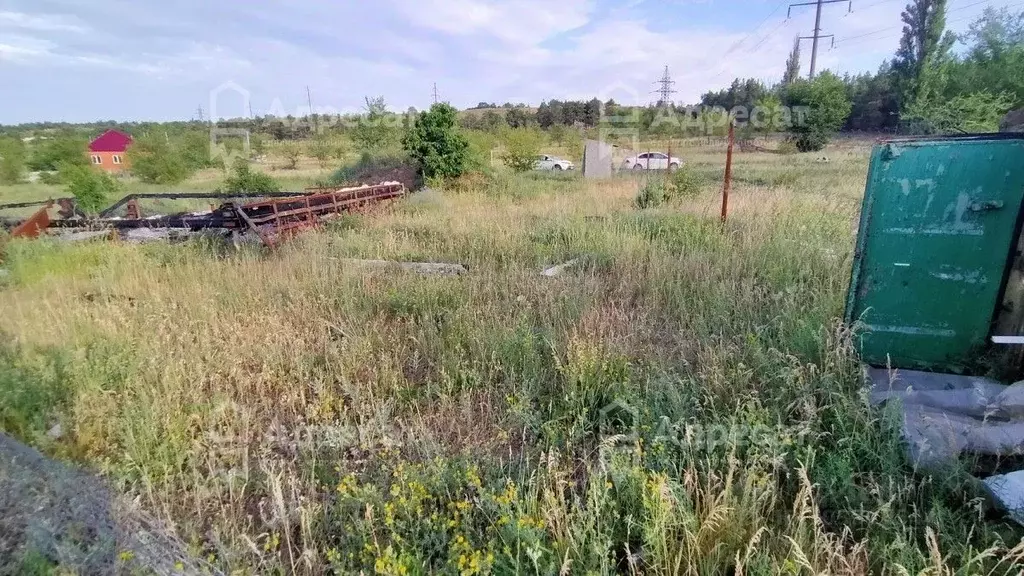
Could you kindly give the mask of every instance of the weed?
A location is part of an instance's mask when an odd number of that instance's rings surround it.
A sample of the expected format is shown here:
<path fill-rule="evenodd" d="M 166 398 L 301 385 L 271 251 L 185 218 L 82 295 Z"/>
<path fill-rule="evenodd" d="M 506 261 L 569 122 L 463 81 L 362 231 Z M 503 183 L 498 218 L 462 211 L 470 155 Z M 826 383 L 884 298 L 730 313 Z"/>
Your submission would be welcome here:
<path fill-rule="evenodd" d="M 10 281 L 1 287 L 0 428 L 52 454 L 80 459 L 104 473 L 124 494 L 169 520 L 178 534 L 225 572 L 433 574 L 724 574 L 1013 573 L 1024 556 L 1021 530 L 985 508 L 962 469 L 931 474 L 908 465 L 892 415 L 866 407 L 850 333 L 840 325 L 866 159 L 863 149 L 811 171 L 775 154 L 740 154 L 727 224 L 699 179 L 720 174 L 720 152 L 695 149 L 688 156 L 690 174 L 667 206 L 661 177 L 638 197 L 635 179 L 592 181 L 527 173 L 468 176 L 378 215 L 358 217 L 294 239 L 273 253 L 218 251 L 201 242 L 164 246 L 13 241 L 5 249 Z M 460 262 L 471 270 L 459 278 L 432 278 L 349 266 L 345 257 Z M 540 269 L 578 257 L 581 264 L 554 278 L 541 277 Z M 55 421 L 67 432 L 57 441 L 44 436 Z"/>

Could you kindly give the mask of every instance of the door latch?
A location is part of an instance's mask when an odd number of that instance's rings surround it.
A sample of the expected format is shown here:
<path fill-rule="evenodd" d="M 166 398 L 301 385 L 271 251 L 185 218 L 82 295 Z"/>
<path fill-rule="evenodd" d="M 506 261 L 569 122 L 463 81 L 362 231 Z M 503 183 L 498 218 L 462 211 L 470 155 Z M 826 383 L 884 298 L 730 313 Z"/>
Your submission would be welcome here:
<path fill-rule="evenodd" d="M 1003 201 L 993 200 L 988 201 L 982 201 L 973 203 L 969 206 L 969 210 L 975 212 L 981 212 L 997 210 L 1004 208 L 1005 205 Z"/>

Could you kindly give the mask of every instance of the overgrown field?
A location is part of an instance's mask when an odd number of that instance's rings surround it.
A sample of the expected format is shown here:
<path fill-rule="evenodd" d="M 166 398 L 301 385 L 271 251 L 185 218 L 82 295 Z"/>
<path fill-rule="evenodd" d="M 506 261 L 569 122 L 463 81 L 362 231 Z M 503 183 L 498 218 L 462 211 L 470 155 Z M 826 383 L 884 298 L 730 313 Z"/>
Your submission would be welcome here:
<path fill-rule="evenodd" d="M 194 553 L 226 571 L 364 574 L 1015 574 L 1024 555 L 1020 531 L 987 508 L 963 471 L 918 474 L 905 462 L 893 419 L 866 407 L 856 358 L 840 322 L 867 162 L 866 147 L 831 151 L 827 165 L 805 156 L 738 155 L 730 222 L 718 224 L 720 151 L 686 152 L 694 160 L 695 192 L 642 211 L 633 204 L 642 183 L 629 177 L 600 183 L 536 175 L 467 178 L 447 189 L 417 194 L 383 213 L 349 217 L 270 252 L 253 249 L 235 252 L 210 242 L 175 245 L 9 243 L 2 266 L 10 271 L 0 295 L 0 428 L 52 455 L 84 463 L 173 527 Z M 346 258 L 465 263 L 470 272 L 462 277 L 435 278 L 352 267 Z M 575 258 L 582 264 L 555 278 L 541 277 L 541 269 Z M 57 441 L 46 434 L 58 422 L 65 432 Z"/>

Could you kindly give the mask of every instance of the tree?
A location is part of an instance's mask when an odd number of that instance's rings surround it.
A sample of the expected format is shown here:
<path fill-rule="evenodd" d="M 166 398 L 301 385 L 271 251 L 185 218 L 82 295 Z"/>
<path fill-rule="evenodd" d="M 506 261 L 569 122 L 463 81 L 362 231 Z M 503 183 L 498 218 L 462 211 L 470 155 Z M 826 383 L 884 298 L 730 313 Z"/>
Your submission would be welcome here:
<path fill-rule="evenodd" d="M 282 156 L 286 159 L 287 163 L 284 168 L 291 170 L 296 169 L 299 159 L 301 158 L 302 152 L 299 146 L 293 142 L 283 142 L 280 148 Z"/>
<path fill-rule="evenodd" d="M 503 156 L 504 163 L 516 172 L 525 172 L 531 170 L 535 167 L 538 155 L 543 142 L 543 134 L 532 128 L 510 128 L 504 135 L 505 146 L 506 150 Z"/>
<path fill-rule="evenodd" d="M 81 166 L 89 166 L 89 159 L 87 155 L 88 144 L 84 139 L 74 136 L 59 136 L 44 142 L 36 148 L 28 163 L 28 168 L 33 171 L 39 171 L 48 172 L 57 171 L 62 164 L 71 164 Z"/>
<path fill-rule="evenodd" d="M 792 83 L 800 77 L 801 63 L 801 41 L 799 35 L 794 41 L 794 46 L 788 57 L 786 64 L 786 69 L 781 83 L 784 86 Z"/>
<path fill-rule="evenodd" d="M 548 132 L 549 136 L 552 142 L 559 146 L 561 146 L 565 141 L 568 130 L 566 126 L 561 124 L 552 125 Z"/>
<path fill-rule="evenodd" d="M 593 127 L 598 125 L 601 118 L 602 104 L 600 100 L 595 98 L 584 104 L 583 119 L 586 126 Z"/>
<path fill-rule="evenodd" d="M 520 107 L 516 107 L 509 109 L 506 115 L 506 121 L 509 126 L 513 128 L 524 128 L 535 122 L 536 118 L 528 113 L 528 111 Z"/>
<path fill-rule="evenodd" d="M 767 94 L 756 102 L 751 118 L 751 123 L 754 129 L 766 133 L 772 133 L 780 131 L 784 128 L 784 115 L 782 101 L 774 94 Z"/>
<path fill-rule="evenodd" d="M 905 112 L 904 118 L 922 123 L 925 131 L 939 133 L 949 133 L 953 132 L 968 133 L 994 132 L 998 130 L 1000 121 L 1013 104 L 1007 95 L 996 95 L 986 92 L 977 92 L 948 99 L 942 98 L 916 100 Z"/>
<path fill-rule="evenodd" d="M 904 24 L 903 33 L 893 66 L 897 81 L 897 88 L 901 111 L 914 103 L 923 91 L 930 89 L 929 82 L 936 68 L 946 62 L 950 49 L 955 41 L 955 36 L 950 33 L 945 34 L 947 0 L 911 0 L 904 10 L 901 17 Z"/>
<path fill-rule="evenodd" d="M 403 140 L 403 147 L 419 164 L 424 178 L 451 178 L 459 176 L 464 172 L 467 159 L 468 140 L 459 132 L 457 124 L 458 114 L 455 108 L 445 103 L 433 104 L 429 111 L 418 116 L 412 129 Z"/>
<path fill-rule="evenodd" d="M 967 32 L 960 37 L 961 41 L 971 46 L 969 53 L 972 60 L 997 60 L 1009 50 L 1024 44 L 1024 12 L 1018 13 L 1012 13 L 1006 7 L 998 9 L 991 7 L 987 7 L 980 18 L 971 24 Z"/>
<path fill-rule="evenodd" d="M 844 80 L 852 107 L 844 129 L 876 132 L 893 129 L 898 123 L 899 105 L 894 86 L 894 77 L 890 63 L 886 61 L 881 66 L 876 74 L 862 74 L 854 76 L 847 76 Z"/>
<path fill-rule="evenodd" d="M 237 158 L 233 167 L 233 171 L 226 179 L 220 191 L 226 193 L 273 193 L 280 192 L 280 185 L 270 176 L 262 172 L 252 170 L 247 160 L 243 158 Z"/>
<path fill-rule="evenodd" d="M 398 134 L 393 124 L 394 116 L 388 112 L 385 100 L 383 96 L 374 98 L 365 97 L 365 113 L 359 117 L 351 131 L 351 138 L 361 152 L 376 152 L 388 148 L 395 143 Z"/>
<path fill-rule="evenodd" d="M 177 184 L 188 178 L 195 170 L 176 146 L 172 146 L 166 135 L 148 135 L 135 140 L 129 150 L 128 155 L 131 161 L 131 172 L 144 182 L 149 183 L 167 185 Z"/>
<path fill-rule="evenodd" d="M 20 139 L 12 137 L 0 138 L 0 184 L 15 184 L 20 182 L 24 171 L 25 157 L 26 154 L 24 145 Z"/>
<path fill-rule="evenodd" d="M 57 168 L 61 182 L 65 185 L 65 190 L 74 197 L 79 208 L 86 213 L 94 214 L 106 205 L 110 196 L 119 191 L 119 185 L 115 179 L 105 172 L 91 168 L 90 166 L 71 163 L 64 163 Z"/>
<path fill-rule="evenodd" d="M 948 80 L 945 85 L 945 96 L 964 95 L 979 91 L 1010 95 L 1015 109 L 1024 106 L 1024 12 L 1014 14 L 1005 9 L 987 8 L 981 17 L 971 25 L 968 32 L 960 37 L 967 47 L 966 56 L 949 64 Z"/>
<path fill-rule="evenodd" d="M 812 80 L 799 80 L 786 87 L 786 101 L 794 113 L 794 124 L 791 130 L 798 149 L 803 152 L 820 150 L 825 147 L 829 140 L 841 129 L 850 113 L 851 107 L 843 81 L 829 71 L 825 71 Z M 802 109 L 806 111 L 806 118 L 800 118 Z"/>
<path fill-rule="evenodd" d="M 317 134 L 310 144 L 309 149 L 310 155 L 317 160 L 321 169 L 326 168 L 328 162 L 332 156 L 332 147 L 331 143 L 324 134 Z"/>

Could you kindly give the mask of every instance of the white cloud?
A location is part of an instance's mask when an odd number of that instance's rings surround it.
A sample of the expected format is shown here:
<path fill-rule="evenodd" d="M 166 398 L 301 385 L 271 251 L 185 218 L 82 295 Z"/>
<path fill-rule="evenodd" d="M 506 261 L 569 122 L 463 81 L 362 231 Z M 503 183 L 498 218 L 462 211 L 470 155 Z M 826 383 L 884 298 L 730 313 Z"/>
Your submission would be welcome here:
<path fill-rule="evenodd" d="M 756 30 L 750 30 L 776 5 L 776 1 L 615 0 L 376 0 L 372 3 L 330 0 L 252 0 L 242 3 L 178 0 L 159 2 L 116 0 L 84 4 L 79 0 L 0 0 L 0 84 L 22 86 L 0 111 L 0 122 L 34 120 L 65 114 L 88 120 L 100 117 L 187 117 L 215 86 L 233 78 L 252 93 L 254 111 L 259 113 L 277 99 L 288 112 L 303 113 L 306 108 L 305 85 L 311 86 L 315 108 L 358 110 L 364 95 L 384 95 L 392 109 L 429 106 L 434 81 L 443 97 L 462 107 L 482 101 L 537 102 L 552 98 L 614 98 L 620 102 L 643 103 L 653 100 L 652 90 L 665 65 L 670 66 L 681 103 L 695 103 L 703 92 L 726 87 L 735 76 L 778 81 L 795 34 L 807 35 L 813 27 L 814 7 L 794 11 L 787 21 L 784 6 Z M 824 32 L 837 35 L 838 47 L 831 51 L 827 39 L 819 57 L 819 68 L 854 72 L 875 69 L 898 45 L 900 0 L 870 4 L 847 15 L 845 3 L 828 6 L 823 19 Z M 950 25 L 960 31 L 987 6 L 1009 5 L 1015 0 L 997 0 L 974 6 L 972 0 L 951 3 Z M 116 89 L 122 98 L 69 98 L 70 91 L 101 94 Z M 809 69 L 809 44 L 804 43 L 803 73 Z"/>
<path fill-rule="evenodd" d="M 28 63 L 50 55 L 55 45 L 51 42 L 31 37 L 11 35 L 5 35 L 0 41 L 0 62 L 5 62 L 17 64 Z"/>
<path fill-rule="evenodd" d="M 48 32 L 67 32 L 82 33 L 87 32 L 88 28 L 82 25 L 77 18 L 59 15 L 36 15 L 19 12 L 7 11 L 0 11 L 0 28 L 10 28 Z"/>
<path fill-rule="evenodd" d="M 580 27 L 588 23 L 593 4 L 590 0 L 563 0 L 559 1 L 531 0 L 392 0 L 393 6 L 414 25 L 453 35 L 468 35 L 489 36 L 514 45 L 533 45 L 557 35 Z"/>

